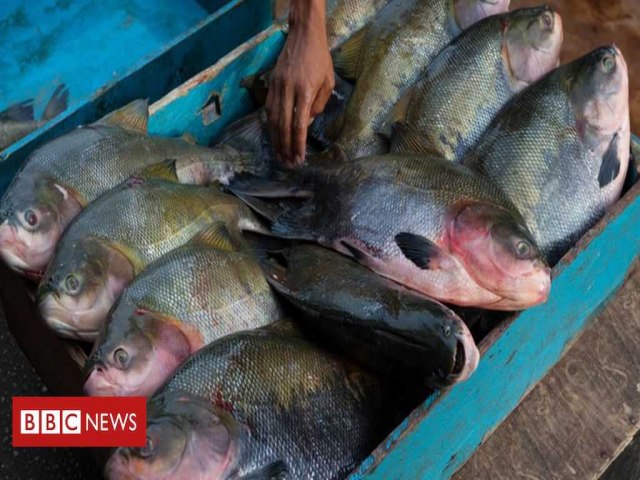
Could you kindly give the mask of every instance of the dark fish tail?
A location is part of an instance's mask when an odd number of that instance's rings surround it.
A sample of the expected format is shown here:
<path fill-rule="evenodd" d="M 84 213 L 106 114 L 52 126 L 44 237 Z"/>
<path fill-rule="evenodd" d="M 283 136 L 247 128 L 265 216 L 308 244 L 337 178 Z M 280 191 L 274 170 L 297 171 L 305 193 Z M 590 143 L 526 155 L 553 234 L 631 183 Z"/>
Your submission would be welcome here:
<path fill-rule="evenodd" d="M 68 105 L 69 92 L 65 85 L 61 83 L 55 90 L 46 106 L 42 115 L 41 120 L 48 121 L 65 111 Z"/>

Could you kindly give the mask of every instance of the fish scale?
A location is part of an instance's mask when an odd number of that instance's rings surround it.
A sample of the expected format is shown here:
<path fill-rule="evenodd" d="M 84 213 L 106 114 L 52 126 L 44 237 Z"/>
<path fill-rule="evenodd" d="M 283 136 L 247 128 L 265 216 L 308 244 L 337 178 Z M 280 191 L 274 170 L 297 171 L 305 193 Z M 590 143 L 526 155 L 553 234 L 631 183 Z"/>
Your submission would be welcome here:
<path fill-rule="evenodd" d="M 327 23 L 326 21 L 328 43 L 330 49 L 336 47 L 346 39 L 353 33 L 362 27 L 375 16 L 378 11 L 392 0 L 328 0 L 326 8 Z"/>
<path fill-rule="evenodd" d="M 65 256 L 73 254 L 73 244 L 85 238 L 92 237 L 103 239 L 106 243 L 125 246 L 137 255 L 135 259 L 140 265 L 145 266 L 163 254 L 185 243 L 203 228 L 217 220 L 222 220 L 236 230 L 242 215 L 251 216 L 247 208 L 237 199 L 219 192 L 213 188 L 184 185 L 158 179 L 141 179 L 139 184 L 134 180 L 126 183 L 122 186 L 113 190 L 89 206 L 70 226 L 58 244 L 56 256 L 52 262 L 53 268 L 59 262 L 64 262 Z"/>
<path fill-rule="evenodd" d="M 237 420 L 249 427 L 249 439 L 243 443 L 235 472 L 238 476 L 247 475 L 277 461 L 283 461 L 287 468 L 286 478 L 331 479 L 344 477 L 366 456 L 377 439 L 375 413 L 379 405 L 379 394 L 376 381 L 370 376 L 339 361 L 302 340 L 264 330 L 257 330 L 228 336 L 202 349 L 183 365 L 151 401 L 149 421 L 153 423 L 153 415 L 162 413 L 154 410 L 154 400 L 165 393 L 185 391 L 211 401 L 218 406 L 226 407 Z"/>
<path fill-rule="evenodd" d="M 603 162 L 602 149 L 593 149 L 588 134 L 582 137 L 577 126 L 576 114 L 570 98 L 572 75 L 582 75 L 579 70 L 593 53 L 557 69 L 513 98 L 505 107 L 484 134 L 474 152 L 464 162 L 490 178 L 511 198 L 525 218 L 538 244 L 553 265 L 604 213 L 606 206 L 616 200 L 626 168 L 628 147 L 621 147 L 621 172 L 616 181 L 601 187 L 597 178 Z M 619 131 L 628 146 L 628 120 Z M 595 52 L 607 51 L 605 47 Z M 605 141 L 606 148 L 611 138 Z"/>
<path fill-rule="evenodd" d="M 349 159 L 385 152 L 388 148 L 385 141 L 378 133 L 392 107 L 420 76 L 439 51 L 461 32 L 454 16 L 454 0 L 409 0 L 390 3 L 380 11 L 363 35 L 361 50 L 355 62 L 357 82 L 343 117 L 335 126 L 339 129 L 336 141 Z M 339 73 L 341 53 L 337 52 L 334 56 Z M 342 46 L 345 50 L 352 48 L 346 41 Z M 469 2 L 469 9 L 476 2 Z"/>
<path fill-rule="evenodd" d="M 503 54 L 503 44 L 505 37 L 505 22 L 518 19 L 520 12 L 513 12 L 508 14 L 492 16 L 475 24 L 442 50 L 429 67 L 425 75 L 412 89 L 405 117 L 401 122 L 402 127 L 392 137 L 391 152 L 410 151 L 402 141 L 404 129 L 409 130 L 419 139 L 421 149 L 439 154 L 452 161 L 460 161 L 475 143 L 503 104 L 518 90 L 511 79 Z M 530 9 L 535 12 L 548 9 Z"/>
<path fill-rule="evenodd" d="M 190 244 L 172 251 L 150 266 L 126 288 L 108 320 L 106 333 L 101 340 L 108 341 L 110 328 L 118 329 L 122 323 L 128 321 L 130 313 L 137 308 L 144 308 L 173 318 L 182 324 L 195 328 L 202 336 L 204 344 L 239 330 L 255 328 L 276 320 L 281 317 L 279 306 L 256 261 L 246 253 L 221 251 L 210 247 Z"/>

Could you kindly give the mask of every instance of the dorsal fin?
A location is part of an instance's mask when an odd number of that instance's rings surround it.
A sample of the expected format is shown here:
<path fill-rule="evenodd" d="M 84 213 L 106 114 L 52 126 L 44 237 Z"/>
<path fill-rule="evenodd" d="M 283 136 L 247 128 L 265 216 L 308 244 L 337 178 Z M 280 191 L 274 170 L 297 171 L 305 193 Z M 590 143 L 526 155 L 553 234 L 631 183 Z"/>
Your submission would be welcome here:
<path fill-rule="evenodd" d="M 368 27 L 366 26 L 356 32 L 332 52 L 333 61 L 335 70 L 341 77 L 352 80 L 357 79 L 360 73 L 360 63 L 361 51 L 363 47 L 363 43 L 368 31 Z"/>
<path fill-rule="evenodd" d="M 115 110 L 106 115 L 97 122 L 99 124 L 106 124 L 128 129 L 142 133 L 147 133 L 149 112 L 147 99 L 138 99 L 117 110 Z"/>
<path fill-rule="evenodd" d="M 198 245 L 208 246 L 220 250 L 230 252 L 238 251 L 224 222 L 215 222 L 215 223 L 201 231 L 191 238 L 190 243 Z"/>

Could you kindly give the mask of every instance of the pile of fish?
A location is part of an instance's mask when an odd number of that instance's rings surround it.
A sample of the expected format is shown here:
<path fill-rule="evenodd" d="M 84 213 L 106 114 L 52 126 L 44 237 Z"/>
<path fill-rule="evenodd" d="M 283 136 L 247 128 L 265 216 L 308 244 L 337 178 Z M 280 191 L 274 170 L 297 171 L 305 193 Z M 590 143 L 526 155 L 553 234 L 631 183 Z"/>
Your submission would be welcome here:
<path fill-rule="evenodd" d="M 389 430 L 379 419 L 395 409 L 387 390 L 401 375 L 426 388 L 444 387 L 468 379 L 481 357 L 469 328 L 460 317 L 460 306 L 502 311 L 522 310 L 545 302 L 551 289 L 550 269 L 621 195 L 629 160 L 630 144 L 627 67 L 619 49 L 607 45 L 559 67 L 562 25 L 559 14 L 544 6 L 507 12 L 509 0 L 417 0 L 393 1 L 333 0 L 329 4 L 328 28 L 338 82 L 326 110 L 310 125 L 307 164 L 298 170 L 287 170 L 275 160 L 262 108 L 230 126 L 212 147 L 196 145 L 190 138 L 161 138 L 147 134 L 148 106 L 142 99 L 54 140 L 34 151 L 6 192 L 0 207 L 0 255 L 11 268 L 39 282 L 37 300 L 41 317 L 59 336 L 94 343 L 86 365 L 85 392 L 90 395 L 143 395 L 149 397 L 147 446 L 116 449 L 106 467 L 107 478 L 344 478 Z"/>

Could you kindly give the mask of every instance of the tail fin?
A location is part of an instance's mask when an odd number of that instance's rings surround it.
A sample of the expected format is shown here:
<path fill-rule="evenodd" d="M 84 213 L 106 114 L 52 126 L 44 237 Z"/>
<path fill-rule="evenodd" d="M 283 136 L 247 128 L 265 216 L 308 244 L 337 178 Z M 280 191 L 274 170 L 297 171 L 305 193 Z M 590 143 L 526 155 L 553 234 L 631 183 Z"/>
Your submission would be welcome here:
<path fill-rule="evenodd" d="M 270 80 L 271 70 L 257 73 L 253 75 L 244 78 L 240 81 L 240 85 L 248 91 L 252 98 L 258 105 L 263 106 L 265 105 L 268 92 L 268 88 Z"/>
<path fill-rule="evenodd" d="M 323 113 L 316 117 L 309 128 L 309 138 L 317 142 L 321 147 L 325 149 L 330 147 L 337 137 L 343 121 L 343 114 L 354 87 L 352 84 L 335 74 L 335 86 L 328 100 Z"/>
<path fill-rule="evenodd" d="M 69 92 L 65 85 L 61 83 L 55 90 L 45 108 L 41 118 L 44 121 L 48 121 L 65 111 L 68 105 Z"/>
<path fill-rule="evenodd" d="M 8 121 L 25 122 L 34 119 L 33 98 L 22 102 L 17 103 L 10 106 L 5 110 L 0 113 L 0 120 L 4 121 Z"/>

